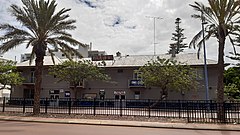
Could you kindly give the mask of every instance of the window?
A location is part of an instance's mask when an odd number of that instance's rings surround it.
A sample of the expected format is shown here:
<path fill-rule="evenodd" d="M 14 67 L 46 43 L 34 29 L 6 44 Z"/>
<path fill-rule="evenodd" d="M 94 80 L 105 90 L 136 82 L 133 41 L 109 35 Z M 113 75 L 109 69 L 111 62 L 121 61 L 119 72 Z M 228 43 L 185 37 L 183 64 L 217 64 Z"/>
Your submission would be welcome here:
<path fill-rule="evenodd" d="M 141 74 L 143 73 L 138 71 L 139 70 L 134 70 L 133 77 L 133 79 L 138 80 L 142 80 Z"/>
<path fill-rule="evenodd" d="M 30 83 L 34 83 L 35 81 L 35 77 L 34 72 L 36 71 L 31 71 L 30 79 Z"/>
<path fill-rule="evenodd" d="M 123 73 L 123 69 L 118 69 L 117 72 L 119 73 Z"/>
<path fill-rule="evenodd" d="M 136 99 L 140 99 L 140 91 L 135 91 L 134 94 L 135 92 L 134 98 Z"/>

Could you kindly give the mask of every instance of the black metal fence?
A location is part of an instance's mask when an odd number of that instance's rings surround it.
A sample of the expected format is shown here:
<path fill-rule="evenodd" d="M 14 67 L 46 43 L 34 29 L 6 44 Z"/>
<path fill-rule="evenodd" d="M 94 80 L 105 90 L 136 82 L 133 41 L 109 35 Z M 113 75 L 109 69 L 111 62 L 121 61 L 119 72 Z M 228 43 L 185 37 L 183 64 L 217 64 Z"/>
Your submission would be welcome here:
<path fill-rule="evenodd" d="M 215 123 L 223 122 L 219 120 L 217 116 L 219 107 L 223 107 L 224 116 L 224 123 L 231 123 L 240 124 L 240 101 L 227 101 L 222 104 L 220 104 L 215 101 L 191 101 L 173 100 L 169 101 L 149 100 L 129 100 L 131 99 L 123 100 L 107 99 L 103 100 L 97 99 L 70 99 L 72 98 L 64 99 L 50 99 L 46 98 L 39 101 L 41 105 L 40 110 L 41 113 L 58 114 L 76 114 L 99 115 L 107 115 L 130 116 L 155 117 L 157 117 L 185 119 L 189 122 Z M 12 98 L 8 99 L 3 97 L 2 101 L 0 98 L 0 111 L 5 112 L 10 112 L 33 113 L 33 99 L 17 98 Z"/>

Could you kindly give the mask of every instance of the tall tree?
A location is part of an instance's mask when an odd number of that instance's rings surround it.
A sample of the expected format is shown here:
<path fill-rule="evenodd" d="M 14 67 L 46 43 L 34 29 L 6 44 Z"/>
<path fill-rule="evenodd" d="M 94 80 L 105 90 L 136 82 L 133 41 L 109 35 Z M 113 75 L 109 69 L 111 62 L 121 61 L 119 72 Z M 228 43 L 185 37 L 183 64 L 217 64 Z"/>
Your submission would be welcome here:
<path fill-rule="evenodd" d="M 1 85 L 0 89 L 5 89 L 8 87 L 6 86 L 11 86 L 20 85 L 22 83 L 23 79 L 20 74 L 16 69 L 15 62 L 11 61 L 0 61 L 0 85 Z"/>
<path fill-rule="evenodd" d="M 170 44 L 170 51 L 169 49 L 168 53 L 171 54 L 174 52 L 171 52 L 175 50 L 175 54 L 180 54 L 178 53 L 183 52 L 184 48 L 187 48 L 188 47 L 186 43 L 183 43 L 184 39 L 186 39 L 186 38 L 183 33 L 184 29 L 180 27 L 181 20 L 180 18 L 176 18 L 175 25 L 176 23 L 176 28 L 175 33 L 172 33 L 173 36 L 171 40 L 175 41 L 173 42 L 175 43 Z"/>
<path fill-rule="evenodd" d="M 79 83 L 84 81 L 93 80 L 99 80 L 106 81 L 110 79 L 103 71 L 102 68 L 97 67 L 97 65 L 94 65 L 92 62 L 88 61 L 77 61 L 79 62 L 73 61 L 66 61 L 62 63 L 63 64 L 53 66 L 49 68 L 49 74 L 52 75 L 56 76 L 59 80 L 57 81 L 63 81 L 67 82 L 71 85 L 69 86 L 73 86 L 73 90 L 74 92 L 75 98 L 77 98 L 77 92 L 78 94 L 77 86 L 79 86 Z"/>
<path fill-rule="evenodd" d="M 194 10 L 198 11 L 200 14 L 196 14 L 192 15 L 192 17 L 207 22 L 205 29 L 197 33 L 190 43 L 190 48 L 192 45 L 195 49 L 196 45 L 199 49 L 197 50 L 200 51 L 202 44 L 204 40 L 208 40 L 211 36 L 217 38 L 218 44 L 218 73 L 217 94 L 217 101 L 223 105 L 219 107 L 218 113 L 218 117 L 223 123 L 225 119 L 224 116 L 223 104 L 224 100 L 224 85 L 223 81 L 224 77 L 224 54 L 225 42 L 227 37 L 231 37 L 231 34 L 239 27 L 239 23 L 240 1 L 238 0 L 208 0 L 208 5 L 205 5 L 201 3 L 197 2 L 194 3 L 189 5 L 194 8 Z M 201 34 L 205 31 L 206 31 L 206 35 L 201 39 L 199 38 L 203 35 Z"/>
<path fill-rule="evenodd" d="M 143 79 L 144 85 L 149 86 L 155 86 L 160 88 L 160 100 L 166 99 L 168 96 L 168 90 L 175 90 L 180 92 L 184 91 L 193 90 L 197 88 L 198 83 L 196 79 L 197 76 L 195 71 L 189 66 L 185 64 L 177 62 L 177 61 L 167 59 L 163 59 L 157 58 L 157 60 L 149 62 L 138 70 L 142 73 L 141 76 Z"/>
<path fill-rule="evenodd" d="M 76 28 L 73 24 L 77 21 L 70 19 L 68 14 L 65 14 L 71 9 L 62 8 L 60 11 L 56 12 L 57 5 L 55 0 L 46 0 L 48 1 L 40 0 L 21 0 L 23 4 L 23 7 L 13 4 L 10 7 L 10 11 L 13 17 L 15 17 L 18 22 L 20 22 L 23 27 L 16 27 L 12 25 L 8 24 L 0 24 L 0 29 L 4 31 L 4 35 L 0 39 L 2 41 L 2 45 L 0 47 L 0 51 L 6 52 L 20 45 L 26 45 L 26 48 L 32 47 L 32 50 L 30 64 L 35 57 L 35 84 L 34 101 L 34 105 L 33 112 L 35 115 L 40 113 L 40 97 L 42 78 L 43 63 L 44 57 L 47 50 L 53 57 L 53 51 L 61 51 L 70 59 L 72 54 L 80 55 L 72 46 L 80 45 L 84 46 L 80 42 L 72 38 L 71 34 L 66 31 L 70 30 L 74 30 Z"/>

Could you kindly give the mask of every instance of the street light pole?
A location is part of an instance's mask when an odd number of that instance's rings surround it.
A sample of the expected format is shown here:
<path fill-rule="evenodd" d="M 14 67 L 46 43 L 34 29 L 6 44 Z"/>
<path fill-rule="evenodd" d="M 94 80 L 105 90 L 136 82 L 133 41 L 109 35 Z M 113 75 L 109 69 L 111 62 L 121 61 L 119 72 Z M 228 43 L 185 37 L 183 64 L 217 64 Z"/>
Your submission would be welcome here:
<path fill-rule="evenodd" d="M 205 21 L 203 14 L 204 13 L 201 14 L 202 18 L 202 29 L 203 43 L 204 57 L 204 70 L 205 84 L 205 96 L 206 100 L 209 100 L 209 91 L 208 76 L 207 66 L 206 57 L 206 52 L 205 37 L 205 32 L 204 25 L 208 23 L 206 22 Z"/>
<path fill-rule="evenodd" d="M 154 53 L 154 57 L 156 54 L 156 44 L 157 44 L 155 40 L 156 30 L 156 19 L 164 19 L 160 17 L 150 16 L 145 16 L 148 18 L 152 18 L 153 20 L 154 29 L 153 27 L 154 30 L 153 37 Z"/>

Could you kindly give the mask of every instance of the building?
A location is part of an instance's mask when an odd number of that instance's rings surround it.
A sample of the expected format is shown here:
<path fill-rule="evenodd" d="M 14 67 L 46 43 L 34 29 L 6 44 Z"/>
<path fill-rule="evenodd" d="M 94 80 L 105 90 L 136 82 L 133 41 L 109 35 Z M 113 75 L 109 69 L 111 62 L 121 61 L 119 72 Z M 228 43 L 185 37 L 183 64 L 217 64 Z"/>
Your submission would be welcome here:
<path fill-rule="evenodd" d="M 114 57 L 110 55 L 102 57 L 98 57 L 99 61 L 95 58 L 95 63 L 102 62 L 101 58 L 105 58 L 104 60 L 106 64 L 104 67 L 107 74 L 112 78 L 111 82 L 93 81 L 85 81 L 79 84 L 78 89 L 79 91 L 77 96 L 80 98 L 99 98 L 102 93 L 105 98 L 126 99 L 159 99 L 160 95 L 160 90 L 156 87 L 145 87 L 139 80 L 138 73 L 134 71 L 148 62 L 157 58 L 157 56 L 149 55 L 132 55 L 122 56 L 118 52 L 118 55 Z M 71 89 L 70 85 L 65 82 L 61 82 L 57 83 L 57 78 L 48 74 L 48 67 L 54 64 L 50 56 L 45 56 L 44 61 L 44 66 L 41 97 L 44 98 L 62 98 L 75 97 L 74 93 Z M 11 95 L 13 97 L 18 97 L 33 98 L 34 92 L 34 62 L 29 66 L 29 61 L 25 61 L 17 64 L 18 69 L 26 79 L 22 85 L 15 88 Z M 201 100 L 205 99 L 204 78 L 196 78 L 200 84 L 197 91 L 181 92 L 169 91 L 168 100 Z M 203 76 L 204 66 L 204 61 L 201 56 L 199 60 L 194 52 L 190 54 L 177 54 L 173 59 L 181 62 L 185 62 L 193 68 L 197 68 L 197 73 Z M 210 99 L 216 99 L 217 79 L 217 61 L 207 59 L 208 66 L 209 88 L 209 93 Z M 56 65 L 68 59 L 61 59 L 54 57 Z M 164 54 L 162 55 L 157 55 L 161 58 L 165 58 L 168 59 L 173 57 L 170 55 Z M 85 59 L 92 60 L 92 58 L 82 58 Z"/>
<path fill-rule="evenodd" d="M 95 56 L 106 55 L 107 55 L 105 51 L 92 50 L 92 43 L 88 44 L 90 45 L 86 44 L 84 45 L 86 46 L 81 46 L 80 44 L 76 50 L 81 54 L 83 58 L 90 58 Z M 25 61 L 30 60 L 31 56 L 31 53 L 24 53 L 26 54 L 21 54 L 20 62 L 24 62 Z M 53 52 L 56 57 L 61 59 L 65 59 L 67 58 L 64 53 L 63 53 L 60 51 L 55 51 Z M 78 59 L 78 57 L 73 54 L 72 55 L 72 59 Z M 49 56 L 51 55 L 47 52 L 46 55 Z M 0 55 L 1 57 L 1 52 Z"/>

